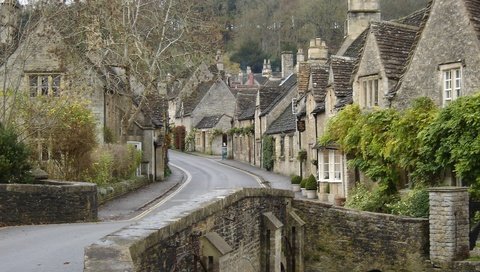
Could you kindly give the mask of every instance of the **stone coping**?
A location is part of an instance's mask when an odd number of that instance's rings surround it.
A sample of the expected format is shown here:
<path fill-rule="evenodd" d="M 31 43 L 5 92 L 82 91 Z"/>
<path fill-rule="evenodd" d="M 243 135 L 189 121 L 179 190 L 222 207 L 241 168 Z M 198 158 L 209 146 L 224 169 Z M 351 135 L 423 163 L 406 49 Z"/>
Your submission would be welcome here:
<path fill-rule="evenodd" d="M 365 217 L 369 217 L 382 218 L 386 220 L 394 221 L 413 222 L 428 222 L 428 218 L 420 218 L 398 215 L 382 213 L 378 213 L 366 211 L 357 210 L 349 208 L 338 206 L 329 203 L 314 201 L 316 200 L 300 199 L 295 199 L 294 202 L 308 202 L 308 205 L 316 205 L 328 209 L 336 210 L 336 211 L 351 215 L 355 215 Z M 295 209 L 295 205 L 294 206 Z"/>
<path fill-rule="evenodd" d="M 72 182 L 64 181 L 46 180 L 42 180 L 38 183 L 28 184 L 0 184 L 0 192 L 10 192 L 29 193 L 56 192 L 70 193 L 79 192 L 96 192 L 96 184 L 84 182 Z"/>
<path fill-rule="evenodd" d="M 168 220 L 153 217 L 147 218 L 133 225 L 125 227 L 118 231 L 108 235 L 85 249 L 85 271 L 133 271 L 134 267 L 133 264 L 138 257 L 149 248 L 161 241 L 190 226 L 246 198 L 269 197 L 277 197 L 290 199 L 294 199 L 294 193 L 289 190 L 284 190 L 264 188 L 243 188 L 228 195 L 219 197 L 204 204 L 200 207 L 176 218 Z"/>
<path fill-rule="evenodd" d="M 445 186 L 446 187 L 434 187 L 428 188 L 427 192 L 464 192 L 468 191 L 468 188 L 466 187 L 457 187 L 453 186 L 449 187 Z"/>

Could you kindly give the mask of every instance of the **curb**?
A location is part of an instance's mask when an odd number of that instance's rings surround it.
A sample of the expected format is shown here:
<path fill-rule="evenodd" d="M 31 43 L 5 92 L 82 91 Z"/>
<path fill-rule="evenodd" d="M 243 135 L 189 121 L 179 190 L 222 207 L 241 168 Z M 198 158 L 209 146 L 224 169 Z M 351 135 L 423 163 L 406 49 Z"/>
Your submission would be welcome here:
<path fill-rule="evenodd" d="M 179 169 L 178 168 L 171 165 L 169 165 L 169 167 L 173 167 L 175 168 L 181 173 L 182 177 L 181 181 L 177 182 L 176 183 L 161 194 L 160 195 L 144 204 L 140 207 L 134 210 L 137 211 L 144 210 L 145 208 L 155 202 L 156 202 L 169 194 L 173 191 L 177 189 L 180 185 L 184 183 L 186 179 L 185 174 Z"/>
<path fill-rule="evenodd" d="M 263 176 L 261 176 L 248 170 L 243 169 L 229 164 L 222 161 L 218 161 L 218 163 L 234 168 L 248 173 L 259 178 L 261 182 L 261 184 L 265 185 L 267 188 L 271 188 L 271 183 L 263 178 Z"/>

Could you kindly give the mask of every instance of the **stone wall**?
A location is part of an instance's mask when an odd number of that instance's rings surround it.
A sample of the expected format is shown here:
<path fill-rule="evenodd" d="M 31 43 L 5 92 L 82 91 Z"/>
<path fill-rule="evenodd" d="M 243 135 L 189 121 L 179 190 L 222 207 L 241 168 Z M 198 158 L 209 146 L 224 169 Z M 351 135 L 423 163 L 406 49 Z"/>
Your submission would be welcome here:
<path fill-rule="evenodd" d="M 97 197 L 98 201 L 98 205 L 102 205 L 108 201 L 114 199 L 130 192 L 132 192 L 151 183 L 151 181 L 147 178 L 142 176 L 128 180 L 123 181 L 110 184 L 108 186 L 104 186 L 98 187 Z"/>
<path fill-rule="evenodd" d="M 427 219 L 419 219 L 356 211 L 317 202 L 302 200 L 293 200 L 294 211 L 306 222 L 305 231 L 305 271 L 368 271 L 376 269 L 382 271 L 423 271 L 427 269 L 425 266 L 428 259 L 429 227 Z"/>
<path fill-rule="evenodd" d="M 202 252 L 204 246 L 200 241 L 210 233 L 214 233 L 232 248 L 220 258 L 219 268 L 223 271 L 241 272 L 248 271 L 263 271 L 261 263 L 266 261 L 261 249 L 265 246 L 262 242 L 266 223 L 264 213 L 271 212 L 270 217 L 276 217 L 288 229 L 291 225 L 289 221 L 296 221 L 287 212 L 294 194 L 288 191 L 269 189 L 243 189 L 228 196 L 217 199 L 192 212 L 177 219 L 149 218 L 105 237 L 99 242 L 86 248 L 85 265 L 84 271 L 171 271 L 175 266 L 175 271 L 193 271 L 195 260 L 199 261 L 204 259 Z M 277 255 L 275 260 L 284 260 L 288 253 L 282 257 Z M 199 262 L 196 262 L 198 271 L 202 271 Z M 276 245 L 278 250 L 282 245 Z"/>
<path fill-rule="evenodd" d="M 0 226 L 31 224 L 66 223 L 75 222 L 93 221 L 97 220 L 97 190 L 96 185 L 88 183 L 74 182 L 58 182 L 46 180 L 43 184 L 0 184 Z"/>

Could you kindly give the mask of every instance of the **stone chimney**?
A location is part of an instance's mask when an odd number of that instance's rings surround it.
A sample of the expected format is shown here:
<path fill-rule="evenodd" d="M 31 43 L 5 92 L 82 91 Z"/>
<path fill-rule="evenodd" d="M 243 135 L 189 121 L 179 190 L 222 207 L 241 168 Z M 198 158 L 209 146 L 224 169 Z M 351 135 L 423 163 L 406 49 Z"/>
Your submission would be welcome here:
<path fill-rule="evenodd" d="M 310 44 L 310 46 L 308 50 L 308 62 L 311 63 L 320 64 L 324 64 L 327 62 L 328 58 L 328 48 L 325 42 L 320 39 L 322 38 L 314 38 L 316 39 L 311 39 Z"/>
<path fill-rule="evenodd" d="M 298 75 L 299 71 L 299 64 L 305 61 L 305 56 L 303 50 L 304 49 L 299 48 L 297 52 L 297 62 L 295 66 L 295 71 Z"/>
<path fill-rule="evenodd" d="M 11 44 L 15 39 L 16 33 L 17 35 L 20 12 L 20 5 L 18 0 L 0 0 L 0 44 L 2 46 Z"/>
<path fill-rule="evenodd" d="M 255 85 L 254 84 L 254 76 L 253 74 L 250 66 L 247 66 L 247 81 L 246 85 L 251 86 Z"/>
<path fill-rule="evenodd" d="M 266 59 L 264 59 L 263 67 L 262 71 L 262 75 L 263 77 L 267 77 L 268 78 L 272 76 L 272 72 L 270 62 L 270 60 L 268 60 L 268 63 Z"/>
<path fill-rule="evenodd" d="M 345 25 L 345 40 L 336 55 L 343 55 L 347 49 L 355 39 L 357 39 L 362 32 L 368 27 L 371 21 L 380 21 L 381 19 L 379 0 L 348 0 L 348 6 L 347 19 Z"/>
<path fill-rule="evenodd" d="M 282 78 L 286 78 L 287 77 L 294 72 L 294 68 L 293 55 L 291 51 L 283 51 L 281 55 L 282 76 Z"/>

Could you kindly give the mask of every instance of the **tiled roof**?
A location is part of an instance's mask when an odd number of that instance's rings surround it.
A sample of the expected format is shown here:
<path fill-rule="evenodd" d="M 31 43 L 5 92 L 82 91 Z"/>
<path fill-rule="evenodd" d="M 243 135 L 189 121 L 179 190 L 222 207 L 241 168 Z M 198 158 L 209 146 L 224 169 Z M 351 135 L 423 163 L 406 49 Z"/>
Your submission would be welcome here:
<path fill-rule="evenodd" d="M 146 96 L 146 101 L 145 105 L 142 110 L 148 116 L 149 116 L 154 126 L 158 127 L 162 127 L 163 125 L 163 116 L 166 109 L 165 101 L 162 98 L 159 94 L 150 94 Z"/>
<path fill-rule="evenodd" d="M 263 76 L 261 73 L 259 74 L 254 74 L 254 78 L 256 82 L 257 81 L 260 85 L 264 85 L 268 80 L 268 78 Z"/>
<path fill-rule="evenodd" d="M 301 93 L 305 93 L 308 91 L 310 75 L 310 65 L 306 62 L 302 62 L 297 65 L 299 65 L 298 80 L 298 92 Z"/>
<path fill-rule="evenodd" d="M 315 102 L 319 103 L 324 102 L 326 93 L 326 88 L 328 83 L 329 73 L 329 66 L 327 65 L 323 65 L 317 64 L 319 65 L 312 65 L 311 69 L 312 85 L 312 90 L 315 101 Z"/>
<path fill-rule="evenodd" d="M 416 11 L 411 14 L 404 17 L 393 20 L 392 21 L 392 22 L 396 22 L 401 24 L 414 26 L 419 27 L 420 27 L 421 24 L 424 16 L 427 11 L 427 8 L 423 8 L 421 9 Z"/>
<path fill-rule="evenodd" d="M 253 89 L 244 89 L 239 91 L 236 97 L 236 118 L 239 120 L 244 120 L 253 119 L 255 114 L 256 104 L 257 93 L 258 89 L 251 88 Z"/>
<path fill-rule="evenodd" d="M 261 96 L 260 99 L 260 106 L 261 112 L 260 116 L 263 116 L 267 114 L 286 96 L 289 91 L 297 85 L 297 76 L 294 74 L 292 74 L 284 80 L 275 88 L 269 88 L 269 93 L 262 102 L 262 88 L 260 91 Z"/>
<path fill-rule="evenodd" d="M 476 0 L 464 0 L 469 14 L 470 20 L 477 34 L 477 37 L 480 41 L 480 1 Z"/>
<path fill-rule="evenodd" d="M 359 56 L 363 47 L 368 33 L 368 29 L 367 29 L 361 34 L 360 34 L 358 38 L 354 40 L 350 46 L 347 49 L 343 55 L 344 56 L 356 58 Z"/>
<path fill-rule="evenodd" d="M 383 22 L 372 22 L 370 28 L 376 39 L 380 52 L 380 54 L 385 71 L 388 78 L 398 80 L 400 77 L 417 33 L 418 29 L 419 28 L 385 21 Z"/>
<path fill-rule="evenodd" d="M 403 77 L 408 68 L 409 67 L 415 52 L 422 33 L 429 18 L 433 3 L 433 0 L 430 0 L 426 8 L 423 16 L 422 21 L 414 39 L 410 50 L 407 58 L 403 67 L 399 80 L 394 88 L 391 89 L 387 95 L 387 97 L 392 98 L 400 87 L 401 86 Z"/>
<path fill-rule="evenodd" d="M 296 131 L 296 116 L 292 113 L 292 109 L 290 104 L 289 104 L 280 116 L 272 123 L 268 129 L 267 128 L 266 134 L 270 134 L 287 133 Z"/>
<path fill-rule="evenodd" d="M 356 59 L 352 58 L 337 56 L 331 56 L 330 61 L 331 72 L 333 76 L 333 80 L 332 85 L 336 98 L 337 102 L 334 108 L 341 108 L 347 104 L 351 103 L 352 99 L 352 95 L 353 91 L 351 81 L 350 81 L 355 62 Z"/>
<path fill-rule="evenodd" d="M 218 123 L 222 117 L 224 115 L 215 115 L 213 116 L 208 116 L 203 118 L 195 127 L 195 128 L 200 129 L 205 129 L 214 128 Z"/>
<path fill-rule="evenodd" d="M 350 82 L 351 77 L 355 62 L 355 59 L 346 57 L 336 56 L 331 56 L 330 61 L 331 72 L 333 75 L 333 86 L 336 97 L 343 97 L 348 96 L 352 94 L 352 85 Z"/>
<path fill-rule="evenodd" d="M 181 98 L 181 100 L 183 104 L 183 115 L 186 116 L 190 115 L 206 94 L 210 89 L 214 83 L 214 81 L 209 81 L 207 82 L 203 82 L 199 84 L 191 94 L 186 97 Z M 182 109 L 182 107 L 178 107 L 176 115 L 176 117 L 180 117 L 180 112 Z"/>

